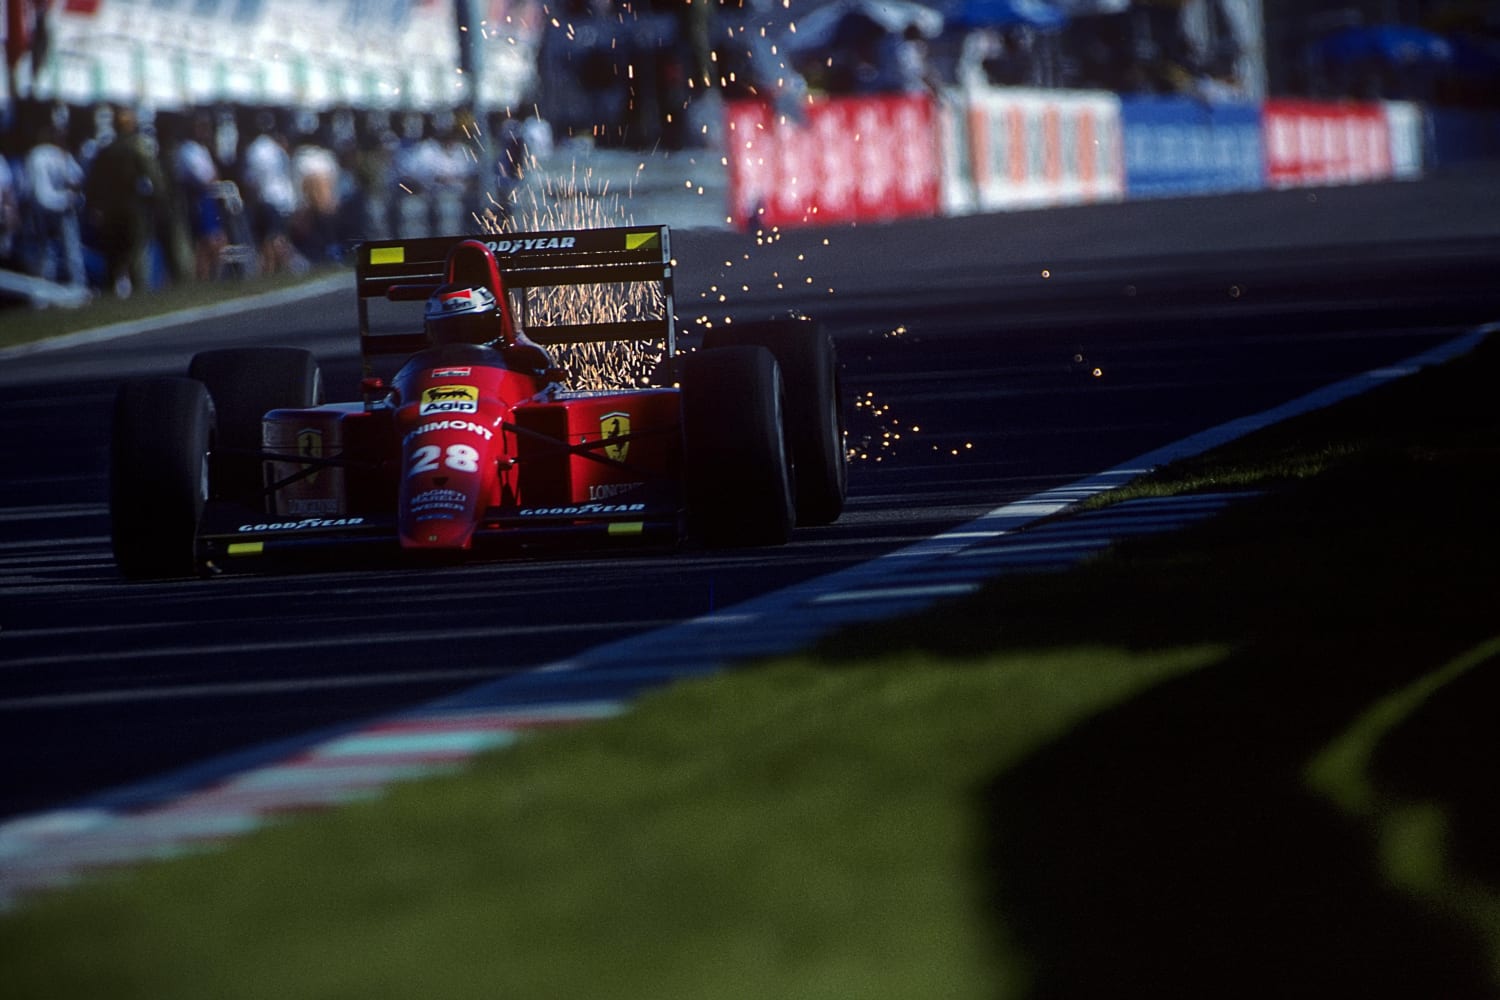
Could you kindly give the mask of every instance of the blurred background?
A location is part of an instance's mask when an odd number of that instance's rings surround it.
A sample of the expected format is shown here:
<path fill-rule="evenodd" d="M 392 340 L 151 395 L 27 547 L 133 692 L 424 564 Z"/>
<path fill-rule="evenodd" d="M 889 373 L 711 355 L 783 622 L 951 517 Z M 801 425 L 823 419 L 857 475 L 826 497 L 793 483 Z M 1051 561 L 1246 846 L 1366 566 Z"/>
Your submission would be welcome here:
<path fill-rule="evenodd" d="M 165 285 L 302 271 L 339 258 L 353 239 L 508 228 L 546 216 L 559 178 L 584 167 L 590 181 L 628 194 L 679 189 L 700 199 L 692 211 L 650 202 L 674 224 L 752 227 L 769 213 L 785 225 L 854 218 L 841 208 L 838 177 L 812 184 L 812 161 L 859 133 L 858 114 L 877 114 L 895 172 L 891 190 L 861 201 L 858 218 L 981 211 L 1058 202 L 1399 177 L 1500 153 L 1500 4 L 1463 0 L 832 0 L 3 0 L 6 70 L 0 101 L 0 297 L 73 305 L 102 294 L 125 297 Z M 1278 139 L 1320 129 L 1326 146 L 1374 115 L 1384 149 L 1369 168 L 1278 169 Z M 740 126 L 765 134 L 753 158 L 731 133 Z M 778 175 L 766 164 L 800 159 L 800 173 Z M 1208 164 L 1186 176 L 1163 168 L 1182 161 Z M 849 109 L 832 125 L 827 109 Z"/>

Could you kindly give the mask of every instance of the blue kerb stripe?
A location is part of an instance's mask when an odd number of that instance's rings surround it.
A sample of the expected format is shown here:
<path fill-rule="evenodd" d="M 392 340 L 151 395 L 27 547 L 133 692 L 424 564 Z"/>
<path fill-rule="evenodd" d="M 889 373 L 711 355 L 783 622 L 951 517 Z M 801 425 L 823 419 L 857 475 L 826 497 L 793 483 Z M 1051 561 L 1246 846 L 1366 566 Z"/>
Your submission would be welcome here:
<path fill-rule="evenodd" d="M 490 730 L 357 734 L 335 740 L 318 748 L 314 753 L 313 758 L 417 755 L 441 753 L 472 754 L 513 744 L 518 738 L 516 732 L 500 729 Z"/>

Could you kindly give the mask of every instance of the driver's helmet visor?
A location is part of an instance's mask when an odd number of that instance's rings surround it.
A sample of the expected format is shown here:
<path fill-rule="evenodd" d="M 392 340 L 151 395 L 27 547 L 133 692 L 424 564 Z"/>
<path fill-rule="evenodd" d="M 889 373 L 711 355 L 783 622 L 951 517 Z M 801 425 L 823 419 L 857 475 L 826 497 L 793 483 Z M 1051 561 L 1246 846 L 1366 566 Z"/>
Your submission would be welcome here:
<path fill-rule="evenodd" d="M 488 288 L 480 287 L 444 287 L 428 299 L 425 310 L 425 325 L 429 340 L 435 344 L 458 343 L 485 344 L 497 339 L 501 334 L 495 295 Z"/>

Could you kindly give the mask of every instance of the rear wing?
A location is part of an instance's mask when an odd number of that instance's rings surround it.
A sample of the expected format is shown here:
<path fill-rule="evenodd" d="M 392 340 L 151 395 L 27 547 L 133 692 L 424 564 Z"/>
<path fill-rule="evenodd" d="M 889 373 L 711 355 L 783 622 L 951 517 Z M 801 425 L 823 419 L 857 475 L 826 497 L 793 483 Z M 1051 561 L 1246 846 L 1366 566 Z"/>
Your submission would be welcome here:
<path fill-rule="evenodd" d="M 530 339 L 542 344 L 642 340 L 664 343 L 667 356 L 675 354 L 675 309 L 669 227 L 628 227 L 367 241 L 356 247 L 356 273 L 361 351 L 366 356 L 414 353 L 428 345 L 423 332 L 371 333 L 368 301 L 374 297 L 423 301 L 444 281 L 446 257 L 456 244 L 472 238 L 486 243 L 495 254 L 505 288 L 522 292 L 519 320 Z M 664 301 L 663 315 L 627 321 L 532 325 L 529 289 L 570 285 L 627 284 L 658 281 Z"/>

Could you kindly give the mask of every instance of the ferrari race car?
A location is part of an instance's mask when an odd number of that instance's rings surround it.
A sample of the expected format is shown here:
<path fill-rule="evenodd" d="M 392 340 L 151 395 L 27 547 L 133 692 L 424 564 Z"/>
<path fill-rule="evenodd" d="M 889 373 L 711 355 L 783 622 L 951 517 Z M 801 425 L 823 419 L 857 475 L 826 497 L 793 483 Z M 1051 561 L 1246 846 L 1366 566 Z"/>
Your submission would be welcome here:
<path fill-rule="evenodd" d="M 677 351 L 668 227 L 622 228 L 366 242 L 357 248 L 356 278 L 363 377 L 359 401 L 324 403 L 321 373 L 311 352 L 285 347 L 213 349 L 194 355 L 186 375 L 136 379 L 121 385 L 114 403 L 110 484 L 113 550 L 127 578 L 164 578 L 267 566 L 280 557 L 334 552 L 388 554 L 398 559 L 528 551 L 561 543 L 696 542 L 713 547 L 787 542 L 794 525 L 831 523 L 842 511 L 848 486 L 843 417 L 833 341 L 813 320 L 789 317 L 710 330 L 697 351 Z M 647 341 L 663 353 L 654 378 L 641 388 L 575 389 L 546 348 L 565 343 Z M 558 288 L 615 289 L 652 284 L 659 310 L 616 310 L 609 322 L 535 321 L 533 299 Z M 423 303 L 422 328 L 416 329 L 414 303 Z"/>

